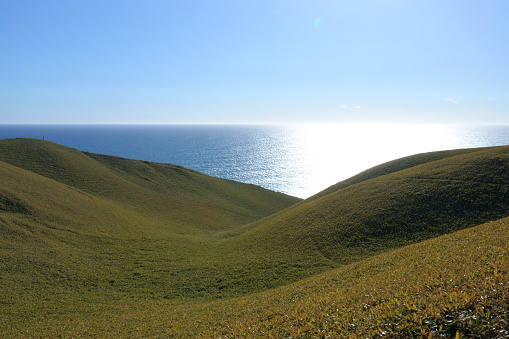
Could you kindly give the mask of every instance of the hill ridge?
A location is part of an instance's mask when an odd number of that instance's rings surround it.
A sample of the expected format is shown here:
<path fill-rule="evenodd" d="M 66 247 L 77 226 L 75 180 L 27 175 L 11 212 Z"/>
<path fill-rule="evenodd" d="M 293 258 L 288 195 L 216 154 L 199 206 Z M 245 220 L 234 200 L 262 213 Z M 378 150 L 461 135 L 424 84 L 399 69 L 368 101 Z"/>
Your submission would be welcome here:
<path fill-rule="evenodd" d="M 384 233 L 371 233 L 377 237 L 370 241 L 366 234 L 358 231 L 363 228 L 374 232 L 378 228 L 388 230 L 387 236 L 404 235 L 406 240 L 391 239 L 392 242 L 403 244 L 424 239 L 506 216 L 509 196 L 505 188 L 508 181 L 509 166 L 508 147 L 497 147 L 441 153 L 454 155 L 409 167 L 404 170 L 377 176 L 349 185 L 321 196 L 314 196 L 260 221 L 246 233 L 251 237 L 256 233 L 268 239 L 279 237 L 297 242 L 303 236 L 315 239 L 314 243 L 325 244 L 328 252 L 341 253 L 341 243 L 351 244 L 343 250 L 358 251 L 373 246 L 373 250 L 378 253 L 376 241 Z M 504 161 L 494 167 L 485 159 L 494 158 Z M 415 224 L 413 230 L 404 231 L 398 224 L 410 225 Z M 414 179 L 416 172 L 427 173 L 423 179 Z M 365 237 L 366 241 L 356 244 L 355 238 Z M 328 258 L 339 258 L 337 254 L 323 254 Z M 300 230 L 293 227 L 298 219 L 300 223 Z M 470 180 L 455 179 L 458 174 L 458 178 L 469 176 Z M 445 175 L 443 182 L 437 175 Z M 320 239 L 316 241 L 316 235 L 321 232 Z M 497 180 L 486 180 L 495 176 Z M 465 168 L 472 172 L 465 174 Z M 445 174 L 439 172 L 445 168 Z M 437 209 L 437 212 L 425 209 Z M 261 246 L 266 241 L 260 240 Z"/>
<path fill-rule="evenodd" d="M 189 222 L 178 216 L 180 210 L 198 226 L 213 223 L 214 227 L 229 228 L 258 219 L 301 200 L 289 196 L 250 185 L 207 176 L 198 172 L 174 165 L 153 163 L 110 156 L 104 156 L 89 154 L 46 141 L 31 139 L 7 139 L 0 141 L 0 160 L 25 169 L 116 203 L 127 204 L 130 208 L 149 212 L 150 217 L 162 213 L 161 218 L 180 224 Z M 123 165 L 133 171 L 151 172 L 153 184 L 148 186 L 124 174 L 110 165 L 114 163 Z M 195 218 L 200 210 L 217 215 L 212 218 Z M 164 205 L 175 211 L 162 210 L 159 205 Z M 172 191 L 172 187 L 176 187 L 176 191 Z M 140 196 L 145 197 L 145 202 Z"/>
<path fill-rule="evenodd" d="M 476 148 L 462 149 L 439 151 L 416 154 L 386 162 L 368 169 L 358 174 L 337 183 L 316 194 L 307 200 L 315 199 L 351 185 L 380 176 L 386 175 L 404 170 L 427 163 L 463 154 L 480 151 L 484 149 L 488 149 L 493 147 L 487 147 L 483 148 Z"/>

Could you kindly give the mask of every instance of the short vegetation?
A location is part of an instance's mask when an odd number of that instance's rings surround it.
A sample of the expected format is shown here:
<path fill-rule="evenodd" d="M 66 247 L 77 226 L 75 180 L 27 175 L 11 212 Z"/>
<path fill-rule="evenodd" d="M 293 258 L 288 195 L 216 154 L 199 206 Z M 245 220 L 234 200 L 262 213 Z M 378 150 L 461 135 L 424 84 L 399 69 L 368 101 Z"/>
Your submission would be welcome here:
<path fill-rule="evenodd" d="M 414 338 L 470 337 L 501 338 L 508 337 L 509 228 L 509 147 L 480 148 L 420 154 L 383 164 L 337 184 L 309 199 L 302 200 L 255 186 L 212 177 L 177 166 L 85 153 L 41 140 L 27 139 L 0 139 L 0 333 L 5 337 L 146 337 L 261 338 Z"/>

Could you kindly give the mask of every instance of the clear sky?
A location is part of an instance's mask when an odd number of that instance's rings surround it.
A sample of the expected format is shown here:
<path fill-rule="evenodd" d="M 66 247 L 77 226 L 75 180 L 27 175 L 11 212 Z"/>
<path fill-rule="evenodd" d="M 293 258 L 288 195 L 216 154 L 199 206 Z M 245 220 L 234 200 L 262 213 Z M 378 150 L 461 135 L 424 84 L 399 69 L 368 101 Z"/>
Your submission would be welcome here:
<path fill-rule="evenodd" d="M 194 0 L 14 0 L 0 2 L 0 123 L 227 123 L 344 122 L 509 123 L 509 1 L 504 0 Z"/>

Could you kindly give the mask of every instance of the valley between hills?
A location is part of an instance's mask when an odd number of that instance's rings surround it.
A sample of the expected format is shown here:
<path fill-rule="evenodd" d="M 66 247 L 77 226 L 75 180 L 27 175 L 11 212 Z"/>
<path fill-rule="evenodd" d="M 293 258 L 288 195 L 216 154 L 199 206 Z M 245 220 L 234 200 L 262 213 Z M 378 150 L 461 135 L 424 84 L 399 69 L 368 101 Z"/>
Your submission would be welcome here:
<path fill-rule="evenodd" d="M 509 337 L 509 146 L 455 150 L 418 154 L 378 165 L 304 200 L 251 185 L 213 177 L 183 167 L 83 152 L 38 139 L 0 139 L 0 333 L 3 337 L 26 338 L 82 337 L 167 338 L 500 338 Z"/>

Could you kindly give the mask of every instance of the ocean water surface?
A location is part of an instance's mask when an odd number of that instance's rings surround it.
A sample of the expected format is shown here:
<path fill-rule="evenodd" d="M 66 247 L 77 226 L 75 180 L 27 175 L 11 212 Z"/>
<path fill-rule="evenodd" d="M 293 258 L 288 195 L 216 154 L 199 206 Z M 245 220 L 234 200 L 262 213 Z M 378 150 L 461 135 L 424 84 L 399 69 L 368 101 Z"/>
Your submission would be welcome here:
<path fill-rule="evenodd" d="M 390 124 L 333 124 L 327 125 L 311 124 L 307 125 L 0 125 L 0 139 L 21 137 L 44 139 L 84 151 L 118 156 L 128 158 L 180 165 L 214 176 L 258 185 L 273 190 L 304 198 L 308 197 L 342 180 L 381 163 L 417 153 L 448 149 L 504 145 L 509 144 L 509 126 L 465 126 Z"/>

